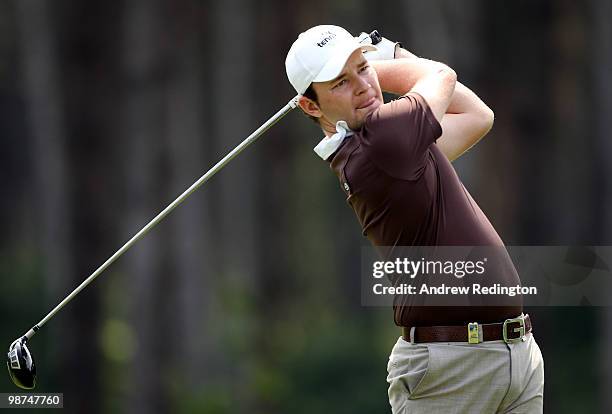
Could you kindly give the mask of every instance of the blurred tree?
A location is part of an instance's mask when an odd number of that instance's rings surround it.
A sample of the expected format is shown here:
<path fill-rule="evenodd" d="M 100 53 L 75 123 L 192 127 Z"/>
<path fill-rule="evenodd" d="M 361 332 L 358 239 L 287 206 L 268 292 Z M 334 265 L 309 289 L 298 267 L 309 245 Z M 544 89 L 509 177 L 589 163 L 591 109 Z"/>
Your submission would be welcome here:
<path fill-rule="evenodd" d="M 261 208 L 265 208 L 266 201 L 256 190 L 256 184 L 260 178 L 258 147 L 262 144 L 257 143 L 244 154 L 237 158 L 215 178 L 213 193 L 215 208 L 215 227 L 209 234 L 218 262 L 218 271 L 205 277 L 217 279 L 222 306 L 216 316 L 218 324 L 226 328 L 221 332 L 225 349 L 225 357 L 214 362 L 224 369 L 223 379 L 232 386 L 226 391 L 231 399 L 230 411 L 244 411 L 253 405 L 253 394 L 250 387 L 249 358 L 253 351 L 251 340 L 257 333 L 256 320 L 252 304 L 258 279 L 262 276 L 260 259 L 257 254 L 258 245 L 265 247 L 265 225 L 260 224 L 259 215 Z M 207 55 L 208 68 L 204 93 L 210 105 L 211 122 L 202 139 L 208 140 L 217 159 L 221 158 L 243 140 L 264 121 L 253 117 L 253 108 L 265 101 L 254 95 L 254 69 L 257 50 L 252 45 L 256 28 L 253 14 L 256 3 L 246 0 L 226 0 L 211 3 L 211 22 L 207 35 L 210 46 Z"/>
<path fill-rule="evenodd" d="M 60 64 L 57 53 L 55 20 L 51 19 L 45 0 L 27 0 L 17 2 L 20 33 L 21 37 L 21 50 L 24 88 L 28 123 L 32 142 L 32 168 L 36 173 L 36 183 L 32 197 L 32 204 L 40 207 L 40 241 L 45 260 L 45 280 L 49 286 L 50 296 L 58 295 L 70 286 L 68 278 L 71 273 L 71 262 L 66 253 L 71 250 L 71 213 L 72 209 L 69 182 L 66 177 L 69 175 L 66 151 L 66 135 L 63 92 L 60 87 L 59 78 Z"/>
<path fill-rule="evenodd" d="M 162 40 L 164 35 L 161 2 L 157 1 L 138 0 L 126 3 L 124 19 L 121 59 L 126 88 L 124 92 L 124 117 L 121 128 L 122 140 L 125 144 L 125 153 L 128 210 L 125 216 L 124 234 L 134 234 L 153 217 L 152 206 L 160 205 L 160 193 L 163 194 L 163 172 L 160 168 L 164 126 L 164 79 L 165 71 Z M 128 370 L 130 389 L 124 389 L 127 411 L 136 413 L 153 412 L 167 412 L 167 397 L 163 385 L 164 376 L 161 370 L 166 352 L 171 352 L 173 344 L 169 337 L 163 334 L 163 326 L 158 323 L 160 296 L 164 296 L 159 287 L 160 279 L 168 276 L 163 274 L 163 245 L 159 236 L 160 229 L 156 229 L 159 237 L 143 238 L 126 258 L 129 264 L 129 289 L 132 300 L 129 311 L 130 319 L 136 333 L 136 352 Z"/>
<path fill-rule="evenodd" d="M 216 374 L 214 364 L 219 365 L 220 356 L 216 343 L 215 326 L 208 325 L 214 319 L 216 279 L 214 275 L 214 256 L 215 234 L 210 216 L 210 197 L 202 190 L 203 195 L 191 197 L 175 214 L 176 225 L 168 228 L 172 233 L 169 245 L 172 262 L 165 277 L 167 286 L 176 282 L 175 306 L 169 324 L 176 324 L 176 336 L 183 339 L 176 344 L 178 352 L 168 356 L 172 363 L 168 368 L 175 381 L 175 386 L 196 393 Z M 207 5 L 197 1 L 184 0 L 167 4 L 167 16 L 166 33 L 173 45 L 168 54 L 169 66 L 169 77 L 166 94 L 167 127 L 164 138 L 168 154 L 168 161 L 170 177 L 168 197 L 173 199 L 206 170 L 210 157 L 209 151 L 210 129 L 205 127 L 210 121 L 211 100 L 205 98 L 208 86 L 205 80 L 209 69 L 205 67 L 207 46 L 203 40 L 208 33 L 202 33 L 201 25 L 207 18 Z M 182 392 L 172 396 L 182 400 L 189 394 Z"/>
<path fill-rule="evenodd" d="M 594 189 L 591 193 L 594 206 L 592 214 L 597 244 L 609 245 L 612 241 L 612 163 L 609 159 L 612 155 L 612 140 L 610 134 L 612 130 L 612 83 L 610 77 L 612 73 L 612 28 L 609 23 L 612 15 L 612 3 L 605 0 L 591 0 L 588 4 L 589 11 L 587 20 L 592 22 L 592 38 L 587 47 L 588 52 L 584 52 L 593 82 L 591 89 L 593 102 L 588 104 L 590 121 L 594 125 L 595 137 L 594 154 L 586 161 L 593 166 L 594 173 L 590 180 Z M 612 390 L 612 355 L 610 348 L 612 341 L 612 307 L 601 308 L 601 323 L 598 330 L 602 333 L 599 343 L 599 353 L 597 357 L 601 360 L 600 368 L 598 374 L 602 381 L 598 388 L 601 392 L 601 413 L 612 413 L 612 393 L 606 391 Z"/>
<path fill-rule="evenodd" d="M 47 2 L 43 0 L 27 0 L 16 2 L 20 33 L 22 78 L 27 122 L 32 143 L 29 168 L 34 172 L 35 181 L 27 189 L 33 214 L 37 219 L 35 225 L 36 232 L 32 236 L 38 243 L 43 260 L 41 280 L 45 282 L 48 299 L 44 303 L 54 307 L 64 295 L 71 290 L 78 279 L 73 258 L 68 253 L 74 251 L 73 200 L 73 190 L 70 179 L 72 175 L 66 125 L 65 98 L 61 80 L 62 62 L 58 52 L 57 35 L 59 22 L 53 16 Z M 49 333 L 48 353 L 54 363 L 47 365 L 74 375 L 58 376 L 58 387 L 76 388 L 81 384 L 86 387 L 73 403 L 75 407 L 87 407 L 87 402 L 96 399 L 98 379 L 93 358 L 81 360 L 74 357 L 94 352 L 95 347 L 86 347 L 92 340 L 92 335 L 83 337 L 79 333 L 79 317 L 73 312 L 66 312 L 62 317 L 65 322 L 56 324 L 55 329 Z M 96 320 L 91 318 L 88 322 L 95 328 Z M 86 370 L 88 375 L 78 375 Z"/>

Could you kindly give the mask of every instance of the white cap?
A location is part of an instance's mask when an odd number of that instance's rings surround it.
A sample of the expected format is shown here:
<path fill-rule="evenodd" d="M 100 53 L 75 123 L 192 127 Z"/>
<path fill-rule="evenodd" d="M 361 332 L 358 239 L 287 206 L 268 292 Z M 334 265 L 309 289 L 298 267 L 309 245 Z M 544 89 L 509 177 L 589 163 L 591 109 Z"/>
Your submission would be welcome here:
<path fill-rule="evenodd" d="M 324 82 L 336 78 L 341 72 L 346 62 L 352 53 L 359 48 L 365 51 L 373 51 L 377 50 L 375 46 L 360 43 L 347 31 L 340 27 L 332 25 L 320 25 L 309 29 L 305 32 L 301 33 L 291 47 L 287 55 L 285 64 L 288 78 L 298 94 L 303 94 L 308 88 L 312 82 Z"/>

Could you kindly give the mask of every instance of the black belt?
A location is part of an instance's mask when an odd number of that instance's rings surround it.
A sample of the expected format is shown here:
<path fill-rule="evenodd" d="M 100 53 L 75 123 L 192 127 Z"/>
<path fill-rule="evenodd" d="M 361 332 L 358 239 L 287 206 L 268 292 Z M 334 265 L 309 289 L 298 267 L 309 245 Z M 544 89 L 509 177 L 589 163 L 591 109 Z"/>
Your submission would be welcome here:
<path fill-rule="evenodd" d="M 475 322 L 460 326 L 402 327 L 404 340 L 413 343 L 438 342 L 459 342 L 478 343 L 486 341 L 503 340 L 507 343 L 517 342 L 521 340 L 525 341 L 525 336 L 532 331 L 532 326 L 528 313 L 515 318 L 507 319 L 503 323 L 480 324 Z"/>

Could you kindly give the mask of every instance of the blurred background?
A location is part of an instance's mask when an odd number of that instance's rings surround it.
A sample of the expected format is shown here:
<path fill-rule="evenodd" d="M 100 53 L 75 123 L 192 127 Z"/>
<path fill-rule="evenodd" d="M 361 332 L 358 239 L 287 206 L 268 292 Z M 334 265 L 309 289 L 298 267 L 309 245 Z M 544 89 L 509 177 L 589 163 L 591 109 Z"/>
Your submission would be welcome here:
<path fill-rule="evenodd" d="M 319 23 L 339 24 L 355 34 L 376 29 L 418 55 L 445 62 L 496 111 L 496 124 L 488 137 L 454 164 L 465 184 L 508 245 L 608 245 L 612 243 L 612 29 L 612 3 L 606 0 L 490 1 L 255 1 L 137 0 L 130 1 L 0 0 L 0 315 L 0 344 L 6 347 L 40 319 L 148 221 L 225 154 L 295 95 L 284 73 L 284 56 L 299 32 Z M 311 151 L 323 134 L 305 117 L 295 110 L 210 181 L 59 313 L 29 344 L 40 371 L 38 392 L 64 392 L 65 413 L 389 413 L 385 379 L 388 354 L 399 334 L 390 310 L 360 306 L 360 251 L 367 243 L 330 167 Z M 546 364 L 545 413 L 612 413 L 612 311 L 604 307 L 528 308 Z M 0 381 L 0 392 L 18 392 L 5 374 Z"/>

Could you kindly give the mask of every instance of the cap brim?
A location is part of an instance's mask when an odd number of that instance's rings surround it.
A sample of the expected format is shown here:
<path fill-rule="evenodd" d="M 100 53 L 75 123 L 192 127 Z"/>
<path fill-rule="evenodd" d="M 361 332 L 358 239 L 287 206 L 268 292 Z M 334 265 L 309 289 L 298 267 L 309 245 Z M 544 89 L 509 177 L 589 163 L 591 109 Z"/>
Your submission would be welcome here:
<path fill-rule="evenodd" d="M 337 47 L 338 50 L 335 54 L 333 58 L 329 60 L 313 80 L 312 82 L 326 82 L 334 79 L 341 74 L 343 68 L 352 53 L 359 49 L 363 51 L 377 51 L 376 47 L 372 45 L 364 45 L 360 44 L 356 41 L 352 42 L 347 42 Z"/>

